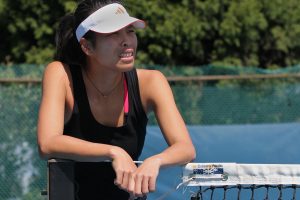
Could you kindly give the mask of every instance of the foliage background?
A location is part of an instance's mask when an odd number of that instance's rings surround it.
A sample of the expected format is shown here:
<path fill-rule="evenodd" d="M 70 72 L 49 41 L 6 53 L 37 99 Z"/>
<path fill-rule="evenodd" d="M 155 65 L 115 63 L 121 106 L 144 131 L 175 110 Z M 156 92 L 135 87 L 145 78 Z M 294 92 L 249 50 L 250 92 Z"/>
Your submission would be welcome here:
<path fill-rule="evenodd" d="M 139 52 L 138 63 L 156 64 L 172 66 L 185 65 L 197 66 L 209 64 L 244 66 L 256 66 L 262 68 L 274 68 L 294 65 L 299 63 L 300 47 L 300 6 L 298 0 L 188 0 L 123 0 L 126 6 L 131 14 L 145 20 L 149 26 L 144 30 L 139 32 Z M 0 45 L 0 62 L 5 64 L 14 63 L 25 63 L 44 64 L 51 61 L 55 50 L 54 43 L 55 30 L 61 17 L 67 13 L 74 11 L 77 1 L 71 0 L 0 0 L 0 27 L 3 41 Z"/>

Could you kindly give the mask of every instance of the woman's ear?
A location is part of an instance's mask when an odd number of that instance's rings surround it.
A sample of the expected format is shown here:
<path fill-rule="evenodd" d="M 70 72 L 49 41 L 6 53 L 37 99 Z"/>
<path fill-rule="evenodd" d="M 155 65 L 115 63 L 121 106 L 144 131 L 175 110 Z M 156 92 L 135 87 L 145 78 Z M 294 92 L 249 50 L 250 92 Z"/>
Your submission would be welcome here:
<path fill-rule="evenodd" d="M 89 41 L 84 38 L 81 38 L 79 42 L 82 50 L 87 56 L 89 56 L 93 53 L 93 49 L 92 45 Z"/>

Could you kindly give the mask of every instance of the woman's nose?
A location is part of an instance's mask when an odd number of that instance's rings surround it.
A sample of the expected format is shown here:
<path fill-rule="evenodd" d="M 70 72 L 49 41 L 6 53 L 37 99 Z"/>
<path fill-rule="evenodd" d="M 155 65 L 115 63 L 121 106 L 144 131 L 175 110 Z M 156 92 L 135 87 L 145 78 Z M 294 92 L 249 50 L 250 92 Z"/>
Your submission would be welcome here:
<path fill-rule="evenodd" d="M 121 45 L 122 47 L 126 47 L 130 46 L 130 38 L 127 32 L 123 30 L 121 32 L 120 30 Z"/>
<path fill-rule="evenodd" d="M 124 40 L 122 43 L 122 47 L 128 47 L 129 46 L 127 41 Z"/>

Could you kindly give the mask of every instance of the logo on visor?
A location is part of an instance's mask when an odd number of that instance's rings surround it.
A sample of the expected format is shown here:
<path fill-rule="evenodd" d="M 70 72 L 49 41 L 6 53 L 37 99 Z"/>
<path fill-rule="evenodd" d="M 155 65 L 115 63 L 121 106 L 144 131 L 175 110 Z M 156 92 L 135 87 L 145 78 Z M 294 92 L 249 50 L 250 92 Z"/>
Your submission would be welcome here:
<path fill-rule="evenodd" d="M 120 7 L 119 6 L 115 13 L 116 15 L 119 14 L 124 14 L 126 12 Z"/>

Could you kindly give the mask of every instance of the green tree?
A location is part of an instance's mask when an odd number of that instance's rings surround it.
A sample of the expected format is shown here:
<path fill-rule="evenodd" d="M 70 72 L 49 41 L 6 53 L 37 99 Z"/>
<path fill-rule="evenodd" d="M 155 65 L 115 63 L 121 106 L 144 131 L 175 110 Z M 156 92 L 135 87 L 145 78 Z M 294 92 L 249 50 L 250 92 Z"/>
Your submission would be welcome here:
<path fill-rule="evenodd" d="M 250 0 L 246 1 L 234 0 L 181 0 L 141 1 L 127 0 L 134 14 L 144 19 L 148 22 L 148 28 L 140 33 L 140 61 L 143 63 L 169 65 L 198 65 L 210 64 L 223 65 L 256 66 L 263 68 L 276 66 L 282 67 L 290 65 L 298 64 L 300 60 L 299 56 L 300 39 L 299 34 L 300 14 L 300 6 L 297 0 L 292 0 L 284 1 L 280 0 L 270 1 Z"/>
<path fill-rule="evenodd" d="M 54 46 L 55 27 L 56 27 L 58 21 L 64 14 L 73 10 L 76 5 L 76 1 L 53 0 L 49 1 L 33 0 L 17 0 L 13 1 L 5 0 L 0 0 L 0 17 L 1 15 L 0 27 L 2 28 L 5 42 L 0 52 L 0 57 L 2 62 L 15 62 L 19 63 L 22 62 L 39 64 L 43 64 L 51 60 L 53 56 L 55 47 Z"/>
<path fill-rule="evenodd" d="M 264 0 L 164 0 L 123 0 L 131 14 L 146 20 L 148 28 L 138 32 L 139 42 L 139 51 L 137 63 L 169 65 L 188 65 L 197 66 L 207 64 L 227 65 L 256 66 L 263 68 L 272 67 L 283 67 L 299 63 L 300 35 L 300 5 L 297 0 L 276 0 L 272 1 Z M 48 1 L 38 0 L 0 0 L 0 26 L 5 42 L 0 44 L 0 62 L 29 63 L 46 63 L 52 60 L 55 49 L 54 44 L 55 30 L 61 17 L 67 13 L 74 10 L 77 0 L 52 0 Z"/>

